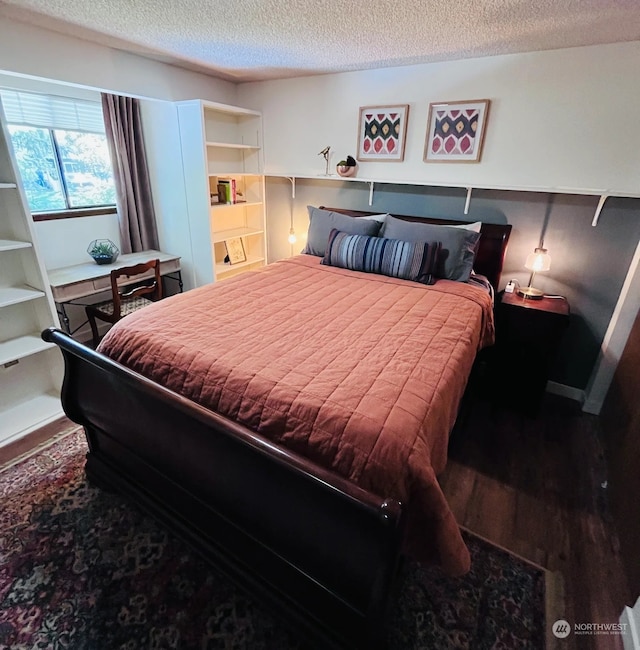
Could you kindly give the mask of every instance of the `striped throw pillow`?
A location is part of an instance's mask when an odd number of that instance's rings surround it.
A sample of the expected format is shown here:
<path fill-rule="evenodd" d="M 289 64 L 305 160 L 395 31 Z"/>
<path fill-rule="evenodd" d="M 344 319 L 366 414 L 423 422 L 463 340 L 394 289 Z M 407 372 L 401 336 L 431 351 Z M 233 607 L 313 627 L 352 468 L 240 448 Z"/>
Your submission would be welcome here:
<path fill-rule="evenodd" d="M 441 242 L 413 242 L 362 235 L 352 235 L 333 229 L 330 234 L 322 264 L 353 270 L 379 274 L 419 282 L 425 284 L 433 284 Z"/>

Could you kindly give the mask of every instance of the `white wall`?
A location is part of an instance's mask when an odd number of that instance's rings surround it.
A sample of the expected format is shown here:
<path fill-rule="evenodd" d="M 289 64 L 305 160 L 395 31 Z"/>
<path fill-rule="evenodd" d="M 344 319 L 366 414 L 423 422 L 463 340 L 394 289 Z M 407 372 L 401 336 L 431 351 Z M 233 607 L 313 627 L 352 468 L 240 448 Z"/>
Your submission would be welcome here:
<path fill-rule="evenodd" d="M 99 91 L 170 101 L 198 98 L 230 104 L 236 104 L 236 86 L 232 83 L 94 43 L 23 23 L 6 16 L 0 5 L 0 86 L 36 92 L 99 100 Z M 86 249 L 90 241 L 97 238 L 108 238 L 120 245 L 116 214 L 102 216 L 56 220 L 36 223 L 36 233 L 47 269 L 81 263 L 89 260 Z M 85 311 L 80 306 L 69 310 L 72 328 L 81 325 Z M 177 147 L 169 138 L 165 152 L 153 151 L 153 155 L 164 155 L 166 160 L 176 160 Z M 181 210 L 178 202 L 175 211 Z"/>
<path fill-rule="evenodd" d="M 24 90 L 98 100 L 100 91 L 171 101 L 198 98 L 234 104 L 236 100 L 236 88 L 235 84 L 166 64 L 17 21 L 4 15 L 0 6 L 0 86 Z M 36 231 L 45 253 L 46 268 L 54 268 L 86 261 L 86 248 L 91 239 L 107 237 L 120 244 L 116 215 L 60 220 L 37 224 Z M 163 156 L 175 160 L 177 149 L 174 142 L 169 141 Z M 55 242 L 55 246 L 47 247 L 47 241 Z"/>
<path fill-rule="evenodd" d="M 410 104 L 404 163 L 359 162 L 358 176 L 364 178 L 500 188 L 526 188 L 533 191 L 573 189 L 587 193 L 618 193 L 624 196 L 640 196 L 640 130 L 635 128 L 640 92 L 637 72 L 640 68 L 640 42 L 625 43 L 493 57 L 301 78 L 242 84 L 238 90 L 238 105 L 263 111 L 265 164 L 268 173 L 296 175 L 323 175 L 325 162 L 318 152 L 329 144 L 333 150 L 330 172 L 339 158 L 356 154 L 359 108 L 363 105 Z M 491 100 L 481 164 L 435 164 L 422 161 L 429 103 L 486 98 Z M 608 362 L 596 365 L 586 396 L 590 411 L 598 411 L 637 310 L 631 291 L 621 298 L 602 346 L 601 357 Z M 282 234 L 288 232 L 290 211 L 281 209 L 276 215 L 269 209 L 270 227 Z M 269 193 L 284 200 L 289 186 L 270 182 Z M 281 235 L 270 251 L 288 254 Z M 368 186 L 351 183 L 347 202 L 353 203 L 355 188 Z M 305 215 L 294 213 L 295 228 L 300 230 Z M 640 271 L 632 268 L 628 280 L 636 282 Z"/>
<path fill-rule="evenodd" d="M 410 104 L 405 160 L 401 163 L 360 162 L 358 177 L 484 185 L 493 187 L 516 186 L 553 188 L 562 187 L 617 191 L 640 195 L 640 130 L 634 128 L 640 97 L 640 83 L 636 83 L 640 62 L 640 41 L 620 44 L 511 55 L 254 83 L 239 85 L 238 104 L 263 111 L 266 169 L 274 173 L 323 174 L 325 161 L 317 153 L 329 144 L 335 153 L 332 168 L 341 157 L 356 153 L 359 107 L 392 104 Z M 429 164 L 422 162 L 429 102 L 487 98 L 492 100 L 481 164 Z"/>
<path fill-rule="evenodd" d="M 120 94 L 167 100 L 178 100 L 198 98 L 233 104 L 236 100 L 236 86 L 232 83 L 84 40 L 20 22 L 8 17 L 0 5 L 0 71 L 23 75 Z"/>

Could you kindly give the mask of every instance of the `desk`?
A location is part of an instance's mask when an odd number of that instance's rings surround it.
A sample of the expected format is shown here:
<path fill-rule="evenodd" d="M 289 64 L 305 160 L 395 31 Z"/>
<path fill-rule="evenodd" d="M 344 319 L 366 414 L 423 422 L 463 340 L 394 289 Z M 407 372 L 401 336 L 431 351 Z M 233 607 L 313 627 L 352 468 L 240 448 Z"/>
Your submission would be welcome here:
<path fill-rule="evenodd" d="M 65 308 L 65 304 L 88 304 L 75 302 L 79 299 L 98 294 L 111 288 L 110 274 L 112 270 L 156 259 L 160 259 L 160 274 L 178 281 L 181 293 L 183 288 L 180 266 L 180 257 L 154 250 L 133 253 L 120 255 L 115 263 L 102 265 L 91 262 L 50 270 L 48 274 L 49 282 L 58 313 L 65 330 L 70 333 L 69 320 Z M 123 281 L 123 285 L 129 284 L 139 280 L 145 276 L 137 276 L 133 281 Z"/>

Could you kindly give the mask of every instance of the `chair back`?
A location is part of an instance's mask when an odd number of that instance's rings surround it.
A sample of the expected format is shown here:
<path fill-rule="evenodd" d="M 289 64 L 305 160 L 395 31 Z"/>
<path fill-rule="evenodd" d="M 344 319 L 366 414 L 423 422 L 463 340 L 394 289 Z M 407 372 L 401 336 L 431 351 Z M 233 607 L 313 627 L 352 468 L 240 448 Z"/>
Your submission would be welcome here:
<path fill-rule="evenodd" d="M 121 304 L 123 299 L 131 298 L 141 296 L 149 296 L 153 301 L 162 299 L 162 289 L 160 271 L 160 262 L 158 258 L 147 262 L 112 270 L 110 274 L 113 304 L 114 309 L 113 314 L 115 320 L 119 319 L 121 314 Z M 120 287 L 118 281 L 122 276 L 130 279 L 147 273 L 153 269 L 155 274 L 147 278 L 140 278 L 140 281 L 145 280 L 149 280 L 142 284 L 134 286 L 130 291 L 126 291 L 126 287 Z"/>

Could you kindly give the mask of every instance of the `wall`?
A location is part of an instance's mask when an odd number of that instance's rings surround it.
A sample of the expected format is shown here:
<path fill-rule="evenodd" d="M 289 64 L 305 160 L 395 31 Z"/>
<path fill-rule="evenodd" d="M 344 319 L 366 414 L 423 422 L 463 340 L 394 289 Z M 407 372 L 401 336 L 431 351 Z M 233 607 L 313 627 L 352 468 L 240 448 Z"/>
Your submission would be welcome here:
<path fill-rule="evenodd" d="M 469 217 L 462 215 L 466 192 L 462 189 L 376 184 L 372 209 L 376 211 L 511 223 L 514 227 L 505 264 L 505 281 L 512 276 L 524 284 L 530 279 L 523 266 L 526 256 L 543 237 L 553 259 L 550 273 L 537 275 L 535 284 L 547 292 L 567 295 L 572 309 L 571 327 L 551 377 L 554 381 L 582 390 L 586 388 L 640 236 L 640 200 L 624 198 L 608 198 L 596 229 L 590 226 L 599 197 L 543 192 L 541 188 L 579 188 L 590 191 L 614 190 L 640 196 L 640 132 L 615 126 L 635 123 L 634 108 L 640 101 L 640 86 L 631 82 L 640 64 L 640 42 L 514 55 L 239 85 L 238 103 L 264 112 L 265 168 L 272 174 L 322 175 L 325 161 L 317 153 L 329 144 L 334 152 L 330 172 L 337 159 L 356 152 L 359 106 L 408 103 L 410 108 L 405 159 L 402 163 L 359 163 L 358 177 L 474 186 L 530 188 L 534 192 L 473 190 Z M 481 164 L 427 164 L 422 161 L 429 102 L 487 98 L 492 99 Z M 268 178 L 269 259 L 274 260 L 297 251 L 286 243 L 292 211 L 296 232 L 305 233 L 307 226 L 306 205 L 332 205 L 368 210 L 368 184 L 334 181 L 330 182 L 296 179 L 296 201 L 291 202 L 291 185 L 286 179 Z"/>
<path fill-rule="evenodd" d="M 76 86 L 82 86 L 119 94 L 173 101 L 198 98 L 232 104 L 236 103 L 236 86 L 232 83 L 84 40 L 76 38 L 14 20 L 0 7 L 0 70 Z"/>
<path fill-rule="evenodd" d="M 358 174 L 362 177 L 478 185 L 541 188 L 563 187 L 618 191 L 640 196 L 640 130 L 633 128 L 640 96 L 640 84 L 634 83 L 640 64 L 640 42 L 492 57 L 239 85 L 238 104 L 263 111 L 265 128 L 264 146 L 267 171 L 280 173 L 321 174 L 324 170 L 323 159 L 316 154 L 330 144 L 334 153 L 332 164 L 356 150 L 359 107 L 392 104 L 410 104 L 405 159 L 402 163 L 361 162 Z M 481 164 L 427 164 L 422 161 L 429 102 L 489 98 L 491 103 Z"/>
<path fill-rule="evenodd" d="M 97 44 L 20 22 L 6 16 L 0 5 L 0 86 L 30 91 L 99 100 L 99 90 L 145 98 L 144 105 L 157 100 L 172 101 L 197 98 L 232 104 L 236 104 L 236 88 L 235 84 Z M 119 236 L 116 215 L 48 221 L 36 224 L 36 230 L 47 268 L 55 268 L 87 261 L 86 247 L 95 238 L 109 238 L 119 244 Z M 174 142 L 168 141 L 165 150 L 153 153 L 175 160 L 177 149 Z M 83 308 L 70 309 L 73 328 L 83 320 Z"/>

